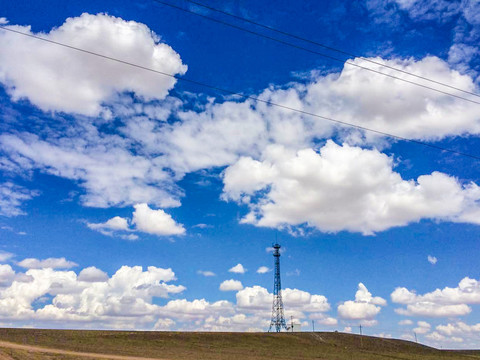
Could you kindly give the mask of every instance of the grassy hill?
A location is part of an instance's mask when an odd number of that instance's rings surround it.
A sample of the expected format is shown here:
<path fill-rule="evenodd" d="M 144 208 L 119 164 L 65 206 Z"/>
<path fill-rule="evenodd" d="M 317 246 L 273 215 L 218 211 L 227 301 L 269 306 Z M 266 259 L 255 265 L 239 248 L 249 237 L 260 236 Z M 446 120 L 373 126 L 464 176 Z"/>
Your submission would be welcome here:
<path fill-rule="evenodd" d="M 407 341 L 387 339 L 341 333 L 306 332 L 298 333 L 219 333 L 100 331 L 47 330 L 25 329 L 0 329 L 0 340 L 29 345 L 82 352 L 109 354 L 177 360 L 200 359 L 211 360 L 226 359 L 230 360 L 291 359 L 360 360 L 394 359 L 413 360 L 455 360 L 480 359 L 480 351 L 443 351 Z M 0 347 L 0 359 L 85 359 L 82 357 L 61 355 L 35 354 L 20 350 L 7 349 Z"/>

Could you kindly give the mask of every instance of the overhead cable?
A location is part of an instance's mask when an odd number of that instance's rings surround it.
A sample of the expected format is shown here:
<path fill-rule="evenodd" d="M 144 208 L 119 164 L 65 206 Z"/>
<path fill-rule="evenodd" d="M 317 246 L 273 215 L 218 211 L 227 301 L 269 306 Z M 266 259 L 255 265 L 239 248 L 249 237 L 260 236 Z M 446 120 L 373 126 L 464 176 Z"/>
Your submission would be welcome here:
<path fill-rule="evenodd" d="M 374 129 L 350 123 L 329 117 L 294 108 L 280 104 L 254 96 L 244 94 L 223 88 L 171 74 L 165 72 L 137 64 L 74 46 L 16 30 L 2 25 L 0 25 L 0 29 L 24 36 L 32 38 L 52 44 L 95 56 L 112 61 L 147 71 L 176 79 L 179 81 L 185 82 L 228 94 L 262 103 L 287 110 L 321 119 L 342 125 L 374 133 L 392 138 L 398 140 L 405 141 L 446 152 L 478 160 L 480 160 L 480 156 L 475 155 L 446 148 L 436 145 L 417 140 L 407 138 L 397 135 Z"/>
<path fill-rule="evenodd" d="M 266 35 L 217 19 L 196 12 L 161 0 L 152 0 L 152 1 L 181 11 L 186 12 L 211 21 L 260 37 L 294 48 L 307 52 L 318 55 L 331 60 L 356 67 L 368 71 L 420 87 L 459 99 L 480 105 L 480 101 L 473 100 L 468 98 L 422 84 L 377 70 L 361 65 L 351 61 L 342 59 L 326 54 L 300 46 L 274 37 Z M 473 93 L 470 95 L 479 96 L 480 98 L 480 95 Z M 465 91 L 465 92 L 469 93 L 471 92 Z M 452 86 L 446 85 L 450 87 Z"/>
<path fill-rule="evenodd" d="M 446 83 L 429 78 L 392 66 L 368 58 L 328 45 L 323 44 L 316 41 L 269 26 L 235 14 L 192 0 L 182 0 L 187 2 L 206 9 L 229 16 L 236 19 L 243 21 L 268 30 L 299 40 L 303 41 L 310 44 L 315 45 L 328 50 L 352 57 L 361 59 L 367 62 L 411 76 L 456 90 L 473 96 L 480 97 L 480 94 L 479 94 L 453 86 Z M 158 2 L 160 1 L 152 0 Z"/>

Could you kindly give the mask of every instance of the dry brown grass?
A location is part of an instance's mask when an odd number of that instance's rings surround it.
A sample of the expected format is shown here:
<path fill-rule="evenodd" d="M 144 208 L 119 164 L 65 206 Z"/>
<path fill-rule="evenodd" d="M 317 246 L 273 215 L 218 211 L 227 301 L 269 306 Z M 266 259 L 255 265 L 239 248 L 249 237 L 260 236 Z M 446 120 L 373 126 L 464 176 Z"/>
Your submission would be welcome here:
<path fill-rule="evenodd" d="M 0 340 L 51 348 L 82 352 L 168 359 L 175 360 L 203 359 L 208 360 L 261 360 L 274 358 L 287 360 L 300 359 L 347 360 L 378 360 L 382 359 L 399 360 L 466 360 L 480 359 L 480 351 L 462 352 L 442 351 L 406 341 L 370 337 L 340 333 L 281 333 L 277 334 L 267 333 L 216 333 L 99 331 L 45 330 L 21 329 L 0 329 Z M 21 354 L 9 353 L 6 349 L 4 353 L 14 359 L 59 359 L 72 360 L 78 357 L 60 357 L 48 354 Z"/>
<path fill-rule="evenodd" d="M 75 357 L 66 355 L 56 354 L 39 353 L 35 352 L 4 348 L 0 350 L 0 360 L 87 360 L 83 357 Z"/>

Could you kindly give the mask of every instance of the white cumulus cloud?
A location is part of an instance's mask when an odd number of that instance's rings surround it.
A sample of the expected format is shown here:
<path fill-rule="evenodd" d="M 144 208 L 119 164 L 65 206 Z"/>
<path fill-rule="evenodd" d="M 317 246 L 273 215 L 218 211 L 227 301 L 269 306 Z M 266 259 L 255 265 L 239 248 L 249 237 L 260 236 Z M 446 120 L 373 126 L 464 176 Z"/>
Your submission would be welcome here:
<path fill-rule="evenodd" d="M 8 286 L 11 284 L 15 277 L 15 272 L 10 265 L 2 264 L 0 264 L 0 287 Z"/>
<path fill-rule="evenodd" d="M 122 266 L 110 277 L 103 271 L 93 266 L 82 269 L 78 274 L 70 270 L 59 270 L 51 268 L 28 269 L 25 273 L 14 271 L 10 265 L 0 265 L 0 315 L 4 321 L 20 326 L 34 322 L 38 326 L 58 326 L 58 323 L 73 328 L 81 328 L 94 326 L 98 328 L 167 330 L 165 329 L 207 331 L 263 331 L 268 328 L 271 311 L 272 294 L 262 287 L 258 286 L 249 287 L 236 291 L 236 303 L 223 300 L 211 302 L 204 299 L 191 299 L 178 298 L 185 289 L 182 285 L 172 284 L 176 279 L 175 274 L 171 269 L 159 268 L 151 266 L 145 269 L 140 266 Z M 315 319 L 319 325 L 332 326 L 336 324 L 337 320 L 327 315 L 330 307 L 326 297 L 297 289 L 284 289 L 283 294 L 287 317 L 293 316 L 297 320 Z M 175 297 L 160 305 L 153 299 Z M 237 283 L 234 281 L 225 283 L 225 287 L 233 285 L 238 289 Z"/>
<path fill-rule="evenodd" d="M 100 328 L 135 328 L 154 323 L 163 317 L 160 306 L 152 303 L 154 297 L 168 298 L 172 294 L 177 294 L 185 290 L 184 286 L 168 283 L 175 280 L 175 273 L 170 269 L 164 269 L 151 266 L 144 271 L 141 266 L 121 266 L 110 279 L 103 271 L 94 267 L 83 269 L 78 276 L 72 271 L 56 270 L 51 267 L 37 268 L 32 268 L 24 273 L 17 273 L 8 287 L 0 288 L 0 316 L 4 319 L 17 323 L 24 321 L 33 321 L 37 324 L 53 324 L 57 322 L 71 326 L 78 327 L 94 324 Z M 32 306 L 33 302 L 44 299 L 40 306 Z"/>
<path fill-rule="evenodd" d="M 420 302 L 412 304 L 407 304 L 406 309 L 402 308 L 399 308 L 395 310 L 398 314 L 409 316 L 439 317 L 444 317 L 448 318 L 452 317 L 463 316 L 468 314 L 472 311 L 471 307 L 465 304 L 443 305 L 438 304 L 430 302 Z"/>
<path fill-rule="evenodd" d="M 301 186 L 313 187 L 308 181 L 330 175 L 329 170 L 338 171 L 337 176 L 357 176 L 358 167 L 343 173 L 338 168 L 326 166 L 315 176 L 314 169 L 305 173 L 297 172 L 305 168 L 304 162 L 329 163 L 327 159 L 316 161 L 314 148 L 317 141 L 336 135 L 350 143 L 379 142 L 378 136 L 364 135 L 350 129 L 338 129 L 331 123 L 252 100 L 240 101 L 211 101 L 192 110 L 181 109 L 181 100 L 168 97 L 157 103 L 136 102 L 124 95 L 108 104 L 123 126 L 105 129 L 98 124 L 79 119 L 67 129 L 58 134 L 54 128 L 43 138 L 29 132 L 0 135 L 0 147 L 6 154 L 10 164 L 17 164 L 17 171 L 35 170 L 76 181 L 86 192 L 79 198 L 84 205 L 100 207 L 123 206 L 146 203 L 162 208 L 179 206 L 183 192 L 176 183 L 188 172 L 230 165 L 225 174 L 225 198 L 240 199 L 246 204 L 265 189 L 272 187 L 244 221 L 264 226 L 276 226 L 283 222 L 310 223 L 327 231 L 350 230 L 371 233 L 425 218 L 475 223 L 479 217 L 475 203 L 479 196 L 476 185 L 446 180 L 436 173 L 413 180 L 404 180 L 392 170 L 393 160 L 378 152 L 364 150 L 359 159 L 372 158 L 373 165 L 366 164 L 367 171 L 384 170 L 379 182 L 370 182 L 370 176 L 360 177 L 363 187 L 350 189 L 357 196 L 356 190 L 368 200 L 356 205 L 360 214 L 373 213 L 372 219 L 360 216 L 358 220 L 349 218 L 354 211 L 318 223 L 328 215 L 310 211 L 309 206 L 317 208 L 318 204 L 290 204 L 288 200 L 295 195 L 287 192 L 285 196 L 272 197 L 289 186 L 284 184 L 294 180 Z M 293 82 L 281 87 L 272 86 L 257 95 L 263 100 L 327 116 L 417 139 L 432 140 L 454 135 L 479 134 L 480 122 L 476 105 L 366 72 L 347 64 L 339 73 L 314 76 L 306 82 Z M 430 76 L 475 92 L 473 78 L 452 70 L 446 62 L 433 56 L 419 60 L 411 59 L 374 60 L 425 76 Z M 448 190 L 444 195 L 453 203 L 437 207 L 430 192 Z M 103 15 L 83 15 L 69 22 L 93 18 L 123 24 L 123 20 Z M 340 161 L 348 152 L 345 144 L 342 151 L 331 150 Z M 245 179 L 235 176 L 234 169 L 249 171 Z M 276 214 L 283 206 L 274 206 L 280 200 L 289 214 Z M 281 156 L 296 166 L 289 172 Z M 299 213 L 304 205 L 313 218 L 309 218 Z M 340 197 L 337 202 L 342 214 L 345 207 Z M 410 202 L 421 204 L 421 208 L 410 209 Z M 382 207 L 373 202 L 387 205 L 384 220 Z M 350 147 L 350 153 L 360 152 L 360 148 Z M 171 122 L 165 121 L 170 114 L 176 119 Z M 354 59 L 359 65 L 365 64 L 363 59 Z M 335 147 L 328 143 L 322 151 Z M 275 152 L 282 153 L 279 158 L 273 158 Z M 339 187 L 332 195 L 343 193 Z M 418 191 L 414 190 L 427 187 L 430 191 Z M 316 196 L 320 189 L 310 189 Z M 280 172 L 277 181 L 272 174 Z M 297 200 L 309 200 L 307 195 Z M 332 185 L 325 180 L 322 185 Z"/>
<path fill-rule="evenodd" d="M 431 326 L 428 322 L 422 321 L 418 321 L 417 323 L 417 327 L 412 330 L 418 334 L 425 334 L 429 332 L 431 328 Z"/>
<path fill-rule="evenodd" d="M 246 270 L 243 266 L 243 265 L 239 263 L 228 270 L 228 271 L 234 273 L 243 274 L 247 271 Z"/>
<path fill-rule="evenodd" d="M 132 222 L 136 227 L 137 230 L 147 233 L 161 236 L 172 235 L 181 235 L 185 233 L 185 229 L 182 224 L 178 224 L 171 216 L 160 209 L 156 210 L 152 209 L 146 204 L 138 204 L 134 206 L 135 210 L 133 214 Z"/>
<path fill-rule="evenodd" d="M 477 113 L 477 105 L 380 75 L 374 74 L 346 63 L 341 73 L 314 76 L 308 83 L 291 83 L 287 86 L 267 88 L 257 96 L 262 100 L 339 120 L 408 138 L 428 140 L 434 140 L 453 135 L 480 134 L 480 119 Z M 204 112 L 187 111 L 176 114 L 181 120 L 164 129 L 156 138 L 166 157 L 165 162 L 172 168 L 180 172 L 188 172 L 210 167 L 230 165 L 243 156 L 259 158 L 268 145 L 276 144 L 295 149 L 310 147 L 316 139 L 330 138 L 336 125 L 325 121 L 249 99 L 242 102 L 227 101 L 222 103 L 206 104 Z M 475 83 L 471 77 L 452 70 L 446 62 L 436 57 L 427 57 L 417 61 L 412 58 L 386 60 L 379 58 L 367 59 L 426 77 L 430 77 L 472 92 L 476 91 Z M 350 60 L 357 65 L 369 67 L 402 78 L 407 76 L 360 59 Z M 358 131 L 345 128 L 339 132 L 350 142 L 359 141 Z M 379 137 L 366 132 L 366 140 L 373 141 Z M 145 145 L 154 143 L 150 137 L 144 141 Z"/>
<path fill-rule="evenodd" d="M 268 271 L 272 271 L 266 266 L 260 266 L 257 270 L 256 272 L 259 274 L 264 274 L 270 272 Z"/>
<path fill-rule="evenodd" d="M 105 235 L 112 235 L 114 231 L 128 231 L 129 229 L 128 219 L 116 216 L 103 223 L 87 223 L 87 225 L 90 229 L 98 231 Z"/>
<path fill-rule="evenodd" d="M 0 34 L 0 46 L 3 50 L 0 55 L 0 81 L 5 84 L 8 92 L 14 100 L 26 98 L 43 110 L 63 111 L 93 116 L 99 115 L 102 110 L 102 104 L 110 99 L 117 93 L 129 91 L 144 99 L 164 98 L 177 80 L 166 76 L 157 76 L 150 72 L 35 39 L 2 30 Z M 146 25 L 103 14 L 92 15 L 85 13 L 78 17 L 68 18 L 61 26 L 53 28 L 49 33 L 32 33 L 30 26 L 7 25 L 7 27 L 24 33 L 36 35 L 40 37 L 150 68 L 170 74 L 184 74 L 188 68 L 182 63 L 179 55 L 168 45 L 160 42 L 160 37 L 151 31 Z"/>
<path fill-rule="evenodd" d="M 480 304 L 480 281 L 466 277 L 460 281 L 457 287 L 453 288 L 447 287 L 443 289 L 436 289 L 435 291 L 421 295 L 419 295 L 415 292 L 404 287 L 399 287 L 394 290 L 391 295 L 391 299 L 395 303 L 406 305 L 406 308 L 402 308 L 396 309 L 396 312 L 403 315 L 412 316 L 443 317 L 455 317 L 469 314 L 472 310 L 469 304 Z"/>
<path fill-rule="evenodd" d="M 116 216 L 103 223 L 87 223 L 87 225 L 90 229 L 98 231 L 105 235 L 110 236 L 116 235 L 127 240 L 137 240 L 138 236 L 134 234 L 126 234 L 125 232 L 139 231 L 159 236 L 176 235 L 181 235 L 185 233 L 185 229 L 182 224 L 177 224 L 172 217 L 163 210 L 160 209 L 156 210 L 150 208 L 146 203 L 134 205 L 134 211 L 131 220 L 129 219 Z"/>
<path fill-rule="evenodd" d="M 372 320 L 381 312 L 381 306 L 386 306 L 386 300 L 380 297 L 373 297 L 363 283 L 359 283 L 357 291 L 355 295 L 355 300 L 346 301 L 339 305 L 337 309 L 339 315 L 342 319 L 366 321 L 364 323 L 365 326 L 373 324 Z"/>
<path fill-rule="evenodd" d="M 444 325 L 440 325 L 436 326 L 436 331 L 444 335 L 449 336 L 455 335 L 458 336 L 473 335 L 480 334 L 480 323 L 472 325 L 467 324 L 461 321 L 453 322 Z"/>
<path fill-rule="evenodd" d="M 230 280 L 226 280 L 221 283 L 219 287 L 220 290 L 223 291 L 238 291 L 243 289 L 243 286 L 241 282 L 237 280 L 231 279 Z"/>
<path fill-rule="evenodd" d="M 347 145 L 340 146 L 329 140 L 318 153 L 312 149 L 294 151 L 278 145 L 270 146 L 260 162 L 246 156 L 226 169 L 223 176 L 224 188 L 223 198 L 249 204 L 250 211 L 241 222 L 268 227 L 295 226 L 305 224 L 325 232 L 336 232 L 345 230 L 370 234 L 397 226 L 402 226 L 425 218 L 461 222 L 479 223 L 480 205 L 480 188 L 474 183 L 462 184 L 455 178 L 439 172 L 420 176 L 416 180 L 404 180 L 399 173 L 393 171 L 393 159 L 375 150 L 364 149 Z"/>
<path fill-rule="evenodd" d="M 300 315 L 303 317 L 303 312 L 316 313 L 323 313 L 330 310 L 330 305 L 326 297 L 322 295 L 311 294 L 303 290 L 286 288 L 287 289 L 282 290 L 282 296 L 287 313 L 291 312 L 297 316 Z M 256 312 L 271 311 L 273 296 L 268 290 L 260 286 L 255 286 L 251 287 L 247 287 L 236 293 L 237 307 L 248 312 Z"/>
<path fill-rule="evenodd" d="M 108 274 L 103 271 L 93 266 L 82 269 L 78 275 L 78 281 L 93 282 L 103 282 L 108 280 Z"/>

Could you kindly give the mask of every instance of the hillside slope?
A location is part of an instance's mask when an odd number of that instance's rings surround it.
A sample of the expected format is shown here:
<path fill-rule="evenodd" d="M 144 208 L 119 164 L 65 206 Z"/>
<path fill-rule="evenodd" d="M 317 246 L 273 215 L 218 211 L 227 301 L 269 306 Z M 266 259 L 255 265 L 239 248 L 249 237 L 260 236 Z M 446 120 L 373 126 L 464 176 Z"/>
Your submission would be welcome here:
<path fill-rule="evenodd" d="M 285 359 L 366 360 L 394 359 L 413 360 L 454 360 L 480 359 L 480 351 L 443 351 L 407 341 L 372 337 L 341 333 L 324 332 L 280 333 L 218 333 L 101 331 L 48 330 L 27 329 L 0 329 L 0 340 L 29 345 L 87 353 L 108 354 L 174 360 L 200 359 L 211 360 L 225 359 L 234 360 Z M 25 351 L 20 356 L 17 350 L 8 350 L 2 349 L 0 355 L 12 359 L 82 359 L 77 356 L 60 357 L 52 354 L 38 353 L 33 357 L 28 357 Z"/>

